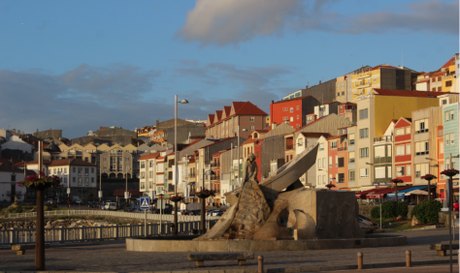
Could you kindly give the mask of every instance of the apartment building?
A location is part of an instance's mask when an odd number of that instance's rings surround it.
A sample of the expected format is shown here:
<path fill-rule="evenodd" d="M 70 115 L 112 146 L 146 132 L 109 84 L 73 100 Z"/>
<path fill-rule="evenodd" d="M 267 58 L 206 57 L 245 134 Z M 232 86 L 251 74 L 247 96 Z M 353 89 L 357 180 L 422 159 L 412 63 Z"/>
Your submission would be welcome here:
<path fill-rule="evenodd" d="M 404 183 L 413 185 L 412 178 L 412 152 L 413 148 L 412 139 L 412 119 L 410 118 L 401 117 L 395 124 L 394 133 L 394 173 L 393 178 L 397 178 L 401 179 Z"/>
<path fill-rule="evenodd" d="M 208 115 L 206 131 L 206 138 L 217 139 L 223 139 L 238 136 L 246 138 L 254 131 L 264 129 L 266 126 L 265 122 L 267 114 L 249 101 L 247 102 L 233 102 L 231 106 L 224 106 L 223 110 L 218 110 L 213 114 Z"/>
<path fill-rule="evenodd" d="M 354 72 L 352 76 L 352 102 L 356 102 L 361 97 L 369 95 L 374 89 L 381 89 L 404 90 L 411 90 L 412 86 L 412 81 L 411 83 L 412 74 L 416 72 L 403 67 L 395 67 L 384 64 L 382 65 L 376 66 L 367 70 L 359 70 Z"/>
<path fill-rule="evenodd" d="M 292 128 L 297 129 L 302 127 L 307 124 L 306 115 L 314 111 L 314 107 L 320 104 L 318 100 L 311 96 L 304 96 L 300 97 L 297 97 L 276 102 L 272 101 L 270 105 L 270 120 L 272 123 L 279 124 L 284 123 L 289 124 Z"/>

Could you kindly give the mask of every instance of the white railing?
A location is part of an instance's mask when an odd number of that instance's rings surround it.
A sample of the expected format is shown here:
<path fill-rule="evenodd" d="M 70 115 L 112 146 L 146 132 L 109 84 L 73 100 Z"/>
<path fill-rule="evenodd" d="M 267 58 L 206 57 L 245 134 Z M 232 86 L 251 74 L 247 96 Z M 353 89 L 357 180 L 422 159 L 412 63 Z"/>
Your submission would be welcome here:
<path fill-rule="evenodd" d="M 93 227 L 53 228 L 44 230 L 45 242 L 50 243 L 81 242 L 88 241 L 117 240 L 126 238 L 139 236 L 168 235 L 172 234 L 173 228 L 173 223 L 163 223 L 160 228 L 160 224 L 148 224 L 145 229 L 145 225 L 120 225 Z M 36 237 L 36 229 L 11 229 L 9 230 L 0 230 L 0 245 L 27 244 L 34 244 Z M 200 228 L 200 221 L 193 222 L 178 222 L 178 233 L 185 234 L 196 233 Z M 206 222 L 206 229 L 208 230 L 218 221 L 214 220 L 210 220 Z"/>
<path fill-rule="evenodd" d="M 141 219 L 145 219 L 144 213 L 122 212 L 117 211 L 97 210 L 55 210 L 51 211 L 45 211 L 43 216 L 62 216 L 81 215 L 104 216 L 108 216 L 126 218 Z M 174 214 L 153 214 L 147 213 L 147 220 L 160 220 L 168 222 L 172 222 L 174 218 Z M 12 219 L 17 218 L 21 218 L 36 217 L 36 212 L 29 213 L 10 213 L 4 218 Z M 178 222 L 187 222 L 200 221 L 200 216 L 182 215 L 178 215 Z M 218 220 L 221 216 L 206 216 L 206 220 Z"/>

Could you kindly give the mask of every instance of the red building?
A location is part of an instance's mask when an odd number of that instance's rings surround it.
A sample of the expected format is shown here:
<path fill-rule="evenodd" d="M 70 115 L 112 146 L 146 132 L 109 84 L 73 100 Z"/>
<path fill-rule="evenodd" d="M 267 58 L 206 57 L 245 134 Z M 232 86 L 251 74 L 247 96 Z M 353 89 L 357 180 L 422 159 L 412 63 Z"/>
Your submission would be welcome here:
<path fill-rule="evenodd" d="M 395 124 L 394 133 L 395 131 L 394 143 L 395 177 L 401 179 L 405 183 L 412 184 L 412 174 L 411 165 L 412 161 L 411 150 L 411 137 L 412 139 L 411 130 L 411 126 L 412 122 L 410 118 L 401 117 Z"/>
<path fill-rule="evenodd" d="M 272 101 L 270 105 L 270 119 L 271 123 L 281 124 L 282 123 L 287 123 L 295 129 L 298 129 L 306 125 L 306 115 L 310 113 L 314 112 L 314 106 L 319 105 L 319 101 L 311 96 L 307 95 L 307 96 L 284 100 L 276 102 Z"/>

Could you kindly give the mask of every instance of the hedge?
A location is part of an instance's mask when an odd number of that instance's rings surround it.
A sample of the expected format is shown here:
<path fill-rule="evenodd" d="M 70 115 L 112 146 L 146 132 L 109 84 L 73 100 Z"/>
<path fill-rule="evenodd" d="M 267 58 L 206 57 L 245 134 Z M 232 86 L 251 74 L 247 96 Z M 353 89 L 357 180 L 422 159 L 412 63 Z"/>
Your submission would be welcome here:
<path fill-rule="evenodd" d="M 411 213 L 411 218 L 415 215 L 419 222 L 424 224 L 429 223 L 438 223 L 439 221 L 439 211 L 440 213 L 442 207 L 442 203 L 436 200 L 431 200 L 429 201 L 425 200 L 414 207 Z"/>

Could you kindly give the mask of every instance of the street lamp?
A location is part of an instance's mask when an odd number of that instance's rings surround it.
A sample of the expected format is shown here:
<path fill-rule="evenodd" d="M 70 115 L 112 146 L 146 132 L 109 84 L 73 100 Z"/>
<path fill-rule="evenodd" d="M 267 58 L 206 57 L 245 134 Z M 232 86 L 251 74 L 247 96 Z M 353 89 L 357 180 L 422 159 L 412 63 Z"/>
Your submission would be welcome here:
<path fill-rule="evenodd" d="M 184 104 L 188 104 L 188 101 L 185 99 L 178 101 L 178 95 L 175 95 L 175 107 L 174 128 L 174 144 L 175 158 L 174 162 L 175 162 L 174 166 L 175 170 L 174 196 L 177 196 L 178 176 L 178 165 L 179 159 L 178 161 L 177 140 L 177 121 L 178 107 L 178 103 Z M 173 234 L 177 236 L 177 202 L 174 207 L 174 227 Z"/>
<path fill-rule="evenodd" d="M 99 202 L 101 205 L 102 193 L 102 187 L 101 183 L 102 179 L 102 164 L 100 160 L 99 161 L 99 193 L 98 191 Z M 96 154 L 95 161 L 97 167 L 98 156 L 98 152 L 97 148 L 100 144 L 98 143 L 94 143 L 94 144 L 96 148 Z"/>
<path fill-rule="evenodd" d="M 241 168 L 240 151 L 240 133 L 239 124 L 238 127 L 238 151 L 237 149 L 238 157 L 238 186 L 242 187 L 241 186 L 241 182 L 240 173 Z M 248 130 L 244 128 L 240 130 L 243 132 L 245 132 Z"/>
<path fill-rule="evenodd" d="M 128 202 L 129 195 L 128 188 L 128 176 L 127 178 L 129 168 L 130 167 L 126 166 L 125 171 L 126 187 L 124 195 L 125 199 L 125 208 L 127 212 Z"/>
<path fill-rule="evenodd" d="M 201 216 L 200 231 L 201 235 L 203 235 L 205 231 L 205 202 L 206 198 L 200 198 L 201 200 Z M 202 181 L 202 190 L 206 189 L 204 187 L 205 183 L 204 182 L 205 174 L 208 175 L 212 175 L 216 173 L 210 169 L 205 172 L 203 168 Z"/>

